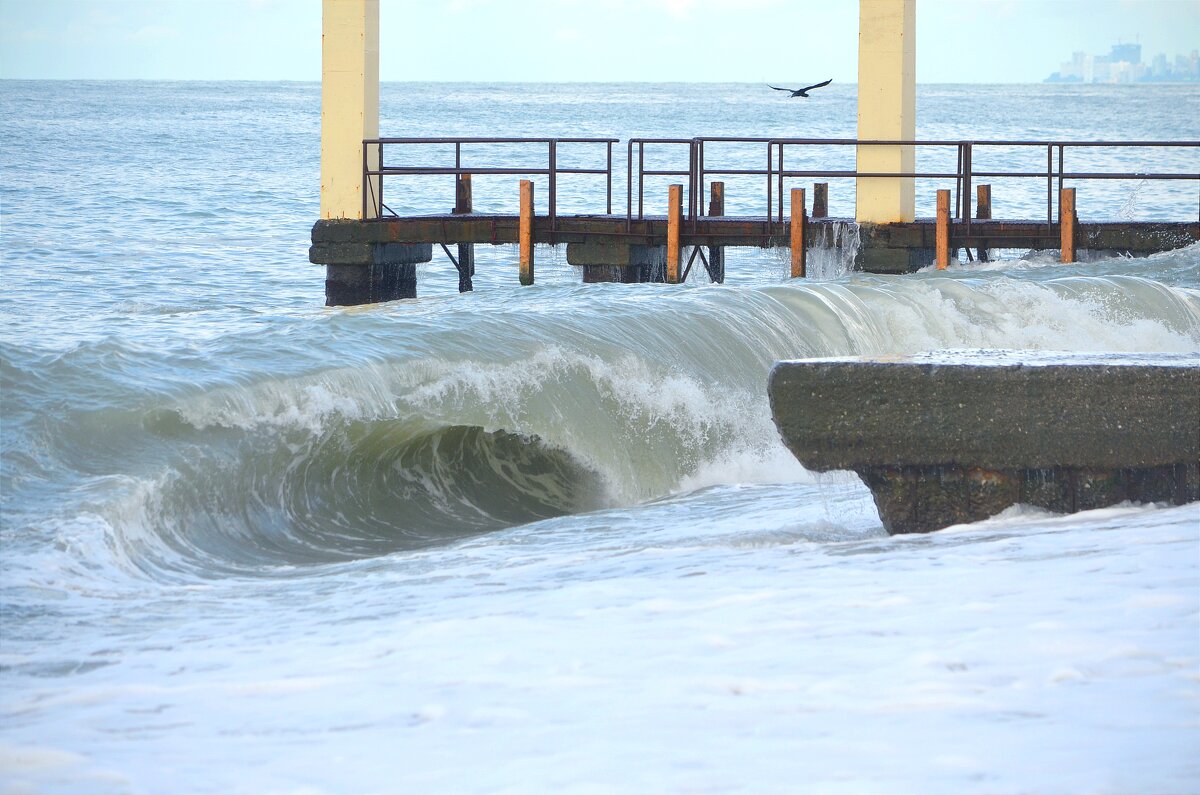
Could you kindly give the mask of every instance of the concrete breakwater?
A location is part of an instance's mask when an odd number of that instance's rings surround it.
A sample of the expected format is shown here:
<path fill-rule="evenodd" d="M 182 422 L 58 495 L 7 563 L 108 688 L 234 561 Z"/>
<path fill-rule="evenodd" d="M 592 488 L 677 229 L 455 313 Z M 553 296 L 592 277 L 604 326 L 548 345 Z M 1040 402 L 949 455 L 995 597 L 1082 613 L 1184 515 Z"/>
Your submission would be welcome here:
<path fill-rule="evenodd" d="M 815 471 L 854 470 L 872 491 L 885 528 L 891 533 L 926 532 L 995 515 L 1012 504 L 1023 503 L 1067 513 L 1130 501 L 1180 504 L 1200 500 L 1200 356 L 970 351 L 890 358 L 810 359 L 777 363 L 768 382 L 773 417 L 787 446 L 804 466 Z"/>

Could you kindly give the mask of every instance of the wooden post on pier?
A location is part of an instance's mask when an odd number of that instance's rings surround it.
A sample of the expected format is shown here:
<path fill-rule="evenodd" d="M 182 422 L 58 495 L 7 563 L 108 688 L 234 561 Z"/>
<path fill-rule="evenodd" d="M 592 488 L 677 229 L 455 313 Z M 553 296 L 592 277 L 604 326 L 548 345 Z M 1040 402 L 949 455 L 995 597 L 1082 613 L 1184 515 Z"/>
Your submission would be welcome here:
<path fill-rule="evenodd" d="M 724 246 L 709 246 L 709 260 L 707 268 L 711 283 L 723 283 L 725 275 Z M 712 182 L 710 188 L 709 217 L 720 217 L 724 215 L 724 182 Z"/>
<path fill-rule="evenodd" d="M 989 220 L 992 218 L 991 209 L 991 196 L 990 185 L 986 184 L 981 184 L 977 186 L 977 205 L 976 218 L 980 220 Z M 982 246 L 977 248 L 977 258 L 979 262 L 988 262 L 988 249 Z"/>
<path fill-rule="evenodd" d="M 950 253 L 950 191 L 946 189 L 938 189 L 937 194 L 936 225 L 936 262 L 938 270 L 946 269 L 949 263 Z"/>
<path fill-rule="evenodd" d="M 805 188 L 795 188 L 791 190 L 790 205 L 791 226 L 790 230 L 791 262 L 791 278 L 802 278 L 806 276 L 806 225 Z"/>
<path fill-rule="evenodd" d="M 668 210 L 667 246 L 666 282 L 670 284 L 679 284 L 681 251 L 680 241 L 682 218 L 682 185 L 678 184 L 669 185 Z"/>
<path fill-rule="evenodd" d="M 1060 194 L 1059 208 L 1060 212 L 1060 261 L 1064 263 L 1075 263 L 1075 233 L 1077 220 L 1076 213 L 1076 188 L 1062 188 Z"/>
<path fill-rule="evenodd" d="M 824 218 L 828 216 L 828 209 L 827 205 L 828 199 L 828 183 L 814 183 L 814 201 L 811 216 L 814 218 Z"/>
<path fill-rule="evenodd" d="M 534 212 L 533 182 L 529 180 L 520 180 L 520 210 L 518 236 L 519 250 L 519 274 L 520 282 L 524 287 L 534 284 L 533 218 Z"/>
<path fill-rule="evenodd" d="M 474 253 L 474 243 L 459 243 L 457 247 L 458 253 L 459 293 L 473 290 L 472 278 L 475 272 Z M 460 174 L 456 181 L 456 198 L 454 214 L 470 214 L 472 210 L 472 186 L 470 174 Z"/>

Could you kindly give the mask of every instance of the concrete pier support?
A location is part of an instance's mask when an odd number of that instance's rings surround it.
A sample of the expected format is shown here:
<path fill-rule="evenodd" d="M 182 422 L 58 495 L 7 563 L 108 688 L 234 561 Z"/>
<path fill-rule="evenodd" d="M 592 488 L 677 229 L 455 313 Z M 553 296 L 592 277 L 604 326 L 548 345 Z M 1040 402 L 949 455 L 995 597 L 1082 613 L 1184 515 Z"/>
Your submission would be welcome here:
<path fill-rule="evenodd" d="M 860 17 L 858 57 L 858 139 L 863 140 L 915 140 L 915 85 L 916 63 L 915 30 L 916 0 L 860 0 Z M 879 223 L 912 222 L 916 204 L 912 178 L 877 178 L 864 177 L 856 179 L 856 220 L 860 223 Z M 916 166 L 913 146 L 858 146 L 857 167 L 860 172 L 912 172 Z"/>
<path fill-rule="evenodd" d="M 374 184 L 363 184 L 363 140 L 377 138 L 379 130 L 379 0 L 323 0 L 322 15 L 321 176 L 320 213 L 323 219 L 343 218 L 364 219 L 376 215 L 371 193 L 378 195 L 378 178 L 373 179 Z M 377 168 L 378 161 L 375 153 L 368 153 L 371 168 Z M 364 214 L 364 189 L 369 194 Z"/>
<path fill-rule="evenodd" d="M 583 268 L 583 283 L 619 282 L 628 283 L 665 282 L 667 247 L 619 243 L 597 242 L 567 243 L 567 263 Z"/>
<path fill-rule="evenodd" d="M 416 297 L 416 264 L 431 261 L 433 244 L 371 243 L 347 241 L 316 244 L 310 248 L 310 260 L 326 265 L 326 306 L 342 306 L 381 302 Z M 346 221 L 341 224 L 347 238 L 353 237 L 358 221 Z M 326 231 L 330 228 L 326 221 Z"/>
<path fill-rule="evenodd" d="M 322 91 L 320 216 L 334 234 L 319 242 L 315 236 L 309 260 L 326 266 L 326 304 L 331 306 L 379 302 L 416 296 L 416 263 L 431 260 L 431 245 L 357 241 L 350 226 L 377 217 L 378 176 L 364 182 L 363 140 L 379 137 L 379 0 L 322 0 Z M 367 150 L 367 166 L 378 168 L 378 152 Z"/>
<path fill-rule="evenodd" d="M 815 471 L 854 470 L 872 491 L 884 526 L 891 533 L 927 532 L 954 524 L 987 518 L 1018 502 L 1066 513 L 1131 501 L 1182 504 L 1200 500 L 1200 357 L 1195 355 L 1041 354 L 996 351 L 973 354 L 931 354 L 903 359 L 816 359 L 777 363 L 768 386 L 774 419 L 787 446 L 804 466 Z"/>

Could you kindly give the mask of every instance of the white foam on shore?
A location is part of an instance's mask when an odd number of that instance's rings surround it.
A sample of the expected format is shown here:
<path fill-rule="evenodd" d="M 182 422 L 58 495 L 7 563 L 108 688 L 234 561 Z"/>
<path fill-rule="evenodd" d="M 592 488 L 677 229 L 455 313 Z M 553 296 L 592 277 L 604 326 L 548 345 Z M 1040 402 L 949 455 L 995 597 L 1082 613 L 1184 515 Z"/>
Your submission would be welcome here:
<path fill-rule="evenodd" d="M 924 536 L 886 537 L 856 516 L 871 502 L 862 486 L 815 483 L 716 487 L 637 508 L 549 520 L 446 547 L 323 571 L 317 611 L 307 582 L 217 584 L 178 633 L 164 623 L 157 643 L 74 680 L 47 680 L 36 699 L 1 700 L 14 744 L 55 732 L 67 747 L 103 750 L 105 765 L 155 792 L 179 780 L 203 780 L 228 792 L 375 791 L 383 780 L 406 791 L 507 792 L 711 791 L 783 794 L 801 780 L 809 791 L 960 793 L 987 784 L 987 791 L 1187 792 L 1199 774 L 1197 602 L 1200 580 L 1200 504 L 1169 508 L 1127 505 L 1061 517 L 1018 506 L 990 520 Z M 172 670 L 188 671 L 182 687 L 129 687 L 134 678 L 168 682 Z M 104 637 L 81 633 L 55 652 L 81 654 Z M 295 754 L 298 738 L 322 752 Z"/>

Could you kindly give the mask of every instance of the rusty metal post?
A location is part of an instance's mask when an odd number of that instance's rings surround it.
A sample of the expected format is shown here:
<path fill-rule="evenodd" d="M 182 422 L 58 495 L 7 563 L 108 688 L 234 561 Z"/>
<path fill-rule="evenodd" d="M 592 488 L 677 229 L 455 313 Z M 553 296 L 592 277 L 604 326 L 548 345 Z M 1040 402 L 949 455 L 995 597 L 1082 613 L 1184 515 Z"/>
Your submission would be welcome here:
<path fill-rule="evenodd" d="M 458 253 L 459 293 L 473 290 L 472 278 L 475 272 L 474 251 L 474 243 L 459 243 L 457 247 Z M 470 174 L 459 174 L 456 183 L 456 197 L 454 214 L 470 214 L 472 210 L 472 186 Z"/>
<path fill-rule="evenodd" d="M 986 184 L 981 184 L 977 186 L 977 203 L 976 218 L 982 220 L 989 220 L 992 218 L 991 209 L 991 196 L 990 185 Z M 982 246 L 977 248 L 977 257 L 980 262 L 988 262 L 988 249 Z"/>
<path fill-rule="evenodd" d="M 529 180 L 520 180 L 520 210 L 518 235 L 519 249 L 519 273 L 520 283 L 525 286 L 533 285 L 534 281 L 533 217 L 534 211 L 533 182 Z"/>
<path fill-rule="evenodd" d="M 791 227 L 790 231 L 791 263 L 791 278 L 802 278 L 806 276 L 806 225 L 805 188 L 795 188 L 791 190 L 790 199 Z"/>
<path fill-rule="evenodd" d="M 723 283 L 725 275 L 724 258 L 724 247 L 709 245 L 709 260 L 706 264 L 711 283 Z M 724 215 L 724 182 L 712 182 L 710 188 L 710 201 L 708 211 L 709 217 L 720 217 Z"/>
<path fill-rule="evenodd" d="M 936 259 L 937 269 L 942 270 L 948 268 L 950 253 L 950 191 L 945 189 L 938 189 L 937 194 L 936 237 Z"/>
<path fill-rule="evenodd" d="M 668 208 L 667 249 L 666 280 L 668 284 L 679 284 L 681 251 L 680 240 L 682 216 L 682 185 L 672 183 L 669 187 Z"/>
<path fill-rule="evenodd" d="M 811 216 L 814 218 L 826 218 L 828 214 L 827 200 L 828 202 L 828 183 L 814 183 L 814 202 Z"/>
<path fill-rule="evenodd" d="M 1060 211 L 1060 262 L 1069 263 L 1075 262 L 1075 243 L 1077 219 L 1076 212 L 1076 188 L 1062 188 L 1060 192 L 1060 199 L 1059 203 Z"/>
<path fill-rule="evenodd" d="M 548 180 L 549 184 L 548 203 L 548 209 L 550 233 L 550 244 L 556 244 L 557 222 L 557 156 L 556 151 L 557 143 L 554 139 L 548 142 Z"/>

